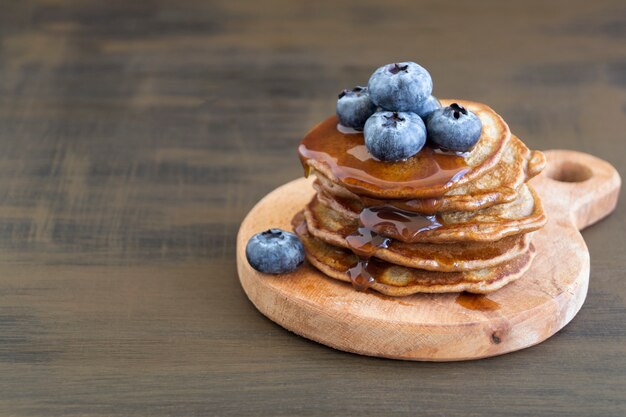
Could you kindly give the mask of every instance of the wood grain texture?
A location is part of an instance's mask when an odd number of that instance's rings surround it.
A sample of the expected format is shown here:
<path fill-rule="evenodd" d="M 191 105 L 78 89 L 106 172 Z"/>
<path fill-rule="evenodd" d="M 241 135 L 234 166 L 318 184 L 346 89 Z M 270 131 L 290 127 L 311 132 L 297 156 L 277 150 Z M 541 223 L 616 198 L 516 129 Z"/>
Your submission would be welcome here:
<path fill-rule="evenodd" d="M 497 2 L 329 1 L 126 1 L 34 0 L 1 2 L 0 9 L 0 415 L 22 416 L 315 415 L 369 415 L 480 416 L 484 415 L 613 416 L 626 414 L 626 330 L 623 323 L 626 312 L 626 214 L 623 198 L 612 216 L 582 232 L 591 255 L 590 289 L 584 306 L 572 323 L 545 343 L 516 353 L 474 362 L 442 364 L 388 361 L 341 353 L 295 336 L 263 317 L 248 301 L 237 280 L 234 237 L 245 214 L 270 190 L 302 175 L 294 147 L 309 128 L 333 112 L 337 91 L 364 82 L 375 67 L 399 59 L 413 59 L 431 70 L 437 96 L 466 98 L 489 104 L 507 120 L 513 132 L 533 149 L 574 149 L 596 155 L 622 170 L 626 163 L 623 141 L 626 122 L 626 7 L 622 0 Z"/>
<path fill-rule="evenodd" d="M 246 243 L 254 233 L 276 227 L 289 230 L 292 217 L 304 207 L 315 193 L 312 183 L 313 178 L 295 180 L 276 189 L 261 200 L 244 219 L 237 237 L 237 258 L 239 278 L 247 295 L 256 307 L 267 317 L 295 333 L 335 348 L 364 355 L 408 360 L 443 361 L 478 359 L 516 351 L 544 341 L 569 323 L 580 309 L 586 296 L 589 282 L 589 253 L 578 231 L 611 213 L 616 205 L 621 185 L 620 176 L 611 165 L 590 155 L 571 151 L 546 151 L 550 163 L 546 174 L 532 180 L 539 191 L 549 219 L 545 227 L 533 235 L 533 241 L 537 254 L 530 269 L 520 279 L 493 293 L 483 296 L 468 294 L 420 294 L 404 297 L 387 297 L 372 291 L 365 293 L 355 291 L 349 284 L 331 279 L 308 264 L 291 273 L 276 276 L 259 273 L 250 267 L 245 256 Z"/>

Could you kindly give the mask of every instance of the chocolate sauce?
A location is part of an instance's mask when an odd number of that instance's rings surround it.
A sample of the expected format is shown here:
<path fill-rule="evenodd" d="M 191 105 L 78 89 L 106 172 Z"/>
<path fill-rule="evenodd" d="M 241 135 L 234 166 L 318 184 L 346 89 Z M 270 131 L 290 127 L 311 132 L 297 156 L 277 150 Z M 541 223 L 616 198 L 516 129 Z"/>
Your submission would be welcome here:
<path fill-rule="evenodd" d="M 404 161 L 394 162 L 381 161 L 373 157 L 365 148 L 363 133 L 358 131 L 345 133 L 337 129 L 338 120 L 336 116 L 331 116 L 317 126 L 305 136 L 298 149 L 299 154 L 303 167 L 307 166 L 306 161 L 312 159 L 326 164 L 334 176 L 347 187 L 355 191 L 374 192 L 393 189 L 398 190 L 404 189 L 429 197 L 441 194 L 441 186 L 448 187 L 462 178 L 470 169 L 463 156 L 438 152 L 428 146 L 423 147 L 420 152 Z"/>

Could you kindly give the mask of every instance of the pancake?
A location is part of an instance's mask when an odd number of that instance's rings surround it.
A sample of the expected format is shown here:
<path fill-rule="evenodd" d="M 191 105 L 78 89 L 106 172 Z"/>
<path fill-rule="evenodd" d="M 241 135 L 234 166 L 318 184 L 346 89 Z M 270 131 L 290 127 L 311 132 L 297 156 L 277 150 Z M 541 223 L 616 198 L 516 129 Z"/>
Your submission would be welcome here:
<path fill-rule="evenodd" d="M 404 296 L 419 293 L 441 293 L 466 291 L 473 293 L 490 293 L 519 278 L 529 268 L 535 253 L 532 243 L 526 252 L 508 262 L 491 268 L 462 272 L 444 272 L 428 271 L 400 266 L 375 258 L 371 258 L 368 269 L 376 279 L 369 287 L 383 294 L 394 296 Z M 329 277 L 350 283 L 352 281 L 348 272 L 359 260 L 357 256 L 349 250 L 330 245 L 316 238 L 308 233 L 306 222 L 299 221 L 298 214 L 294 220 L 296 224 L 295 231 L 303 243 L 308 261 L 319 270 Z"/>
<path fill-rule="evenodd" d="M 481 137 L 472 150 L 462 156 L 451 153 L 443 153 L 426 146 L 414 156 L 400 162 L 386 162 L 375 159 L 365 148 L 363 134 L 359 132 L 347 134 L 337 130 L 338 119 L 334 116 L 330 117 L 311 130 L 302 141 L 298 149 L 299 155 L 306 172 L 317 171 L 355 194 L 382 199 L 407 199 L 440 197 L 453 188 L 467 184 L 491 170 L 498 164 L 511 138 L 510 130 L 502 118 L 486 105 L 470 101 L 456 100 L 441 100 L 444 106 L 456 102 L 473 112 L 480 118 L 483 127 Z"/>
<path fill-rule="evenodd" d="M 491 108 L 479 103 L 455 100 L 479 117 L 483 126 L 480 139 L 470 151 L 463 154 L 446 152 L 426 146 L 413 157 L 397 162 L 380 162 L 367 151 L 362 133 L 340 127 L 336 117 L 329 117 L 307 134 L 297 150 L 307 175 L 314 173 L 317 178 L 313 184 L 317 193 L 293 221 L 296 232 L 303 243 L 308 261 L 331 278 L 349 282 L 358 290 L 370 288 L 387 295 L 400 296 L 423 292 L 432 293 L 467 291 L 477 293 L 491 292 L 520 277 L 529 267 L 535 253 L 530 234 L 545 224 L 546 218 L 541 202 L 527 181 L 542 171 L 546 161 L 542 152 L 530 151 L 517 137 L 512 136 L 506 123 Z M 453 100 L 443 100 L 444 107 Z"/>
<path fill-rule="evenodd" d="M 542 152 L 529 150 L 518 137 L 512 136 L 509 144 L 506 148 L 500 161 L 495 168 L 484 175 L 469 183 L 453 188 L 443 196 L 424 199 L 396 200 L 382 200 L 364 196 L 358 196 L 339 184 L 333 182 L 318 170 L 314 172 L 318 178 L 313 186 L 322 194 L 321 198 L 332 197 L 343 205 L 348 205 L 351 211 L 360 212 L 364 206 L 373 206 L 390 205 L 403 210 L 427 214 L 455 211 L 473 211 L 495 205 L 513 201 L 517 196 L 517 191 L 524 183 L 538 174 L 544 169 L 546 161 Z"/>
<path fill-rule="evenodd" d="M 477 242 L 494 242 L 509 236 L 531 232 L 540 228 L 546 223 L 546 217 L 540 200 L 533 189 L 525 183 L 520 189 L 517 197 L 514 201 L 475 211 L 442 213 L 436 216 L 421 216 L 395 209 L 393 211 L 400 214 L 403 219 L 411 217 L 431 222 L 431 227 L 424 227 L 416 233 L 405 234 L 405 230 L 399 230 L 396 221 L 382 221 L 375 224 L 363 223 L 363 225 L 377 233 L 407 243 L 444 243 L 472 241 Z M 306 207 L 304 212 L 307 220 L 313 223 L 322 219 L 326 222 L 335 222 L 343 227 L 340 233 L 346 236 L 356 231 L 359 226 L 359 218 L 363 221 L 363 212 L 359 214 L 340 204 L 334 204 L 324 200 L 317 194 Z"/>
<path fill-rule="evenodd" d="M 421 269 L 446 272 L 476 270 L 490 267 L 501 264 L 519 256 L 528 250 L 531 238 L 530 233 L 506 237 L 496 242 L 462 242 L 438 244 L 426 243 L 407 243 L 395 240 L 391 240 L 386 247 L 374 247 L 371 255 L 394 264 Z M 347 249 L 351 248 L 345 238 L 354 230 L 345 228 L 339 219 L 330 213 L 322 215 L 307 215 L 307 224 L 308 232 L 313 236 L 329 244 Z"/>

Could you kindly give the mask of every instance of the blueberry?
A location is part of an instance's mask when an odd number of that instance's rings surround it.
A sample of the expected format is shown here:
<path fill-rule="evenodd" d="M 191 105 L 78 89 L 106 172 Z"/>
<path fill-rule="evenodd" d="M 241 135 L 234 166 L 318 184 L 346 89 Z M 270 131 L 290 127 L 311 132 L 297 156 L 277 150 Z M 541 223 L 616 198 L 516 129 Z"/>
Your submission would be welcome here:
<path fill-rule="evenodd" d="M 426 99 L 418 103 L 413 110 L 414 113 L 418 114 L 421 118 L 425 120 L 429 114 L 433 112 L 433 111 L 442 107 L 441 104 L 437 98 L 431 95 Z"/>
<path fill-rule="evenodd" d="M 397 161 L 406 159 L 414 155 L 421 150 L 425 143 L 426 139 L 426 131 L 425 126 L 422 120 L 417 114 L 409 112 L 377 112 L 368 119 L 364 127 L 364 132 L 365 144 L 369 152 L 374 156 L 380 160 L 387 161 Z"/>
<path fill-rule="evenodd" d="M 259 272 L 275 274 L 280 274 L 290 272 L 294 270 L 303 263 L 305 256 L 303 244 L 295 234 L 278 229 L 274 228 L 257 234 L 251 237 L 246 246 L 246 257 L 251 266 Z"/>
<path fill-rule="evenodd" d="M 336 112 L 340 122 L 344 126 L 360 130 L 362 129 L 366 121 L 375 111 L 376 107 L 371 100 L 369 95 L 368 88 L 357 86 L 351 90 L 345 89 L 339 94 L 336 108 Z"/>
<path fill-rule="evenodd" d="M 387 110 L 394 111 L 413 111 L 417 104 L 427 99 L 431 94 L 433 85 L 431 77 L 427 70 L 413 62 L 401 62 L 382 66 L 375 71 L 370 78 L 368 84 L 370 96 L 373 102 L 377 105 Z"/>
<path fill-rule="evenodd" d="M 479 118 L 473 113 L 457 103 L 454 103 L 449 106 L 433 111 L 428 117 L 426 123 L 428 135 L 428 140 L 439 147 L 447 150 L 465 152 L 470 150 L 478 141 L 481 135 L 482 129 L 482 124 Z"/>

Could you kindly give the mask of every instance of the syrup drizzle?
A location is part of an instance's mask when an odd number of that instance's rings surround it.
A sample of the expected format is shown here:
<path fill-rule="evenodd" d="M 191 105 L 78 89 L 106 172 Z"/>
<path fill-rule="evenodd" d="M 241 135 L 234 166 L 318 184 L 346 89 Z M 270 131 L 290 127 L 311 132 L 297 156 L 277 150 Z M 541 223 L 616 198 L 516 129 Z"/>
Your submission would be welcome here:
<path fill-rule="evenodd" d="M 375 281 L 375 277 L 369 269 L 369 260 L 376 252 L 379 248 L 387 248 L 391 239 L 380 235 L 365 227 L 359 227 L 356 232 L 346 237 L 346 241 L 349 247 L 358 257 L 357 263 L 348 270 L 348 274 L 355 289 L 359 291 L 366 291 Z"/>
<path fill-rule="evenodd" d="M 343 134 L 357 134 L 362 133 L 362 132 L 353 128 L 345 126 L 340 123 L 338 123 L 336 127 L 337 127 L 337 130 Z"/>
<path fill-rule="evenodd" d="M 369 258 L 363 258 L 359 257 L 359 259 L 355 265 L 348 270 L 348 274 L 351 280 L 353 287 L 358 291 L 366 291 L 370 286 L 376 282 L 375 278 L 372 274 L 368 269 L 369 263 Z"/>
<path fill-rule="evenodd" d="M 464 155 L 446 152 L 426 146 L 417 154 L 407 160 L 398 162 L 384 162 L 373 157 L 366 149 L 362 132 L 340 126 L 336 116 L 331 116 L 316 127 L 303 139 L 298 149 L 299 155 L 307 177 L 310 172 L 309 158 L 326 164 L 336 178 L 353 191 L 372 191 L 404 188 L 418 190 L 436 189 L 440 192 L 442 186 L 446 187 L 460 180 L 470 169 L 465 160 Z M 369 259 L 381 248 L 387 248 L 391 242 L 390 236 L 396 236 L 408 240 L 421 232 L 442 226 L 436 216 L 423 215 L 407 211 L 388 205 L 364 207 L 359 216 L 359 226 L 356 232 L 346 237 L 348 246 L 358 257 L 358 262 L 347 271 L 355 290 L 366 291 L 376 280 L 374 269 Z"/>
<path fill-rule="evenodd" d="M 375 254 L 378 249 L 388 247 L 391 239 L 380 235 L 365 227 L 359 227 L 356 232 L 346 237 L 346 240 L 351 250 L 360 257 L 368 258 Z"/>
<path fill-rule="evenodd" d="M 478 311 L 492 311 L 500 309 L 500 304 L 488 298 L 485 295 L 477 294 L 464 293 L 466 292 L 459 294 L 455 300 L 456 304 L 460 305 L 467 309 Z"/>
<path fill-rule="evenodd" d="M 435 215 L 423 215 L 398 209 L 392 206 L 379 206 L 377 207 L 367 207 L 362 210 L 359 216 L 360 223 L 367 228 L 379 232 L 387 230 L 390 235 L 399 237 L 406 241 L 412 241 L 419 233 L 441 227 L 441 224 Z"/>
<path fill-rule="evenodd" d="M 380 228 L 392 228 L 391 234 L 404 237 L 408 239 L 426 230 L 430 230 L 441 226 L 434 216 L 427 216 L 403 211 L 390 206 L 379 206 L 381 207 L 366 208 L 360 213 L 358 230 L 345 238 L 349 247 L 358 257 L 358 261 L 348 271 L 353 287 L 359 291 L 365 291 L 376 282 L 376 278 L 370 267 L 370 259 L 379 249 L 388 247 L 392 240 L 374 231 Z"/>
<path fill-rule="evenodd" d="M 332 116 L 321 123 L 305 136 L 298 149 L 299 155 L 304 168 L 309 159 L 324 163 L 332 172 L 333 176 L 353 191 L 372 192 L 394 189 L 409 189 L 434 196 L 445 188 L 457 182 L 471 170 L 463 156 L 452 153 L 443 153 L 427 146 L 415 155 L 403 161 L 395 162 L 379 161 L 365 150 L 363 132 L 352 130 L 348 131 L 343 128 L 338 128 L 338 120 L 336 116 Z"/>
<path fill-rule="evenodd" d="M 383 200 L 365 196 L 359 196 L 363 206 L 370 207 L 387 205 L 413 213 L 436 213 L 442 204 L 443 199 L 435 197 L 431 198 L 400 200 Z M 339 197 L 333 196 L 337 199 Z M 347 199 L 343 199 L 344 202 Z"/>

